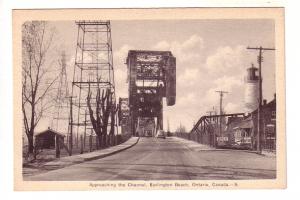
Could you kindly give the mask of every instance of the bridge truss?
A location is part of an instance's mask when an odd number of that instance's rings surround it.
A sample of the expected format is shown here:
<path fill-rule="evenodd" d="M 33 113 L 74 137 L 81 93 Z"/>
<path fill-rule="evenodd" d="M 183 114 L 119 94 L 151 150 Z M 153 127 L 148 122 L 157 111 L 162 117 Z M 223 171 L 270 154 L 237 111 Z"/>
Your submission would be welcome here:
<path fill-rule="evenodd" d="M 220 132 L 219 125 L 219 124 L 225 122 L 224 118 L 233 117 L 244 117 L 244 113 L 232 113 L 234 114 L 230 114 L 214 115 L 202 116 L 197 122 L 188 135 L 188 139 L 191 139 L 198 142 L 198 143 L 205 144 L 213 146 L 216 146 L 216 140 L 217 136 L 222 136 Z"/>

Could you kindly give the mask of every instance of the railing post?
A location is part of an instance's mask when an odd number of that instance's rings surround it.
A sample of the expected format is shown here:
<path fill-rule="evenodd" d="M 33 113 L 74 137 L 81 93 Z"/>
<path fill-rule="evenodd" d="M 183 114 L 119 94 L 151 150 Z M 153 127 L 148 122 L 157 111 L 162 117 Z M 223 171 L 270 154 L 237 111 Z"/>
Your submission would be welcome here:
<path fill-rule="evenodd" d="M 89 150 L 91 153 L 92 149 L 92 135 L 90 135 L 89 140 Z"/>
<path fill-rule="evenodd" d="M 80 148 L 80 154 L 83 154 L 83 137 L 84 136 L 80 135 L 80 146 L 81 150 Z"/>
<path fill-rule="evenodd" d="M 59 139 L 60 139 L 58 135 L 56 135 L 55 137 L 55 141 L 56 145 L 55 143 L 56 151 L 56 158 L 60 158 L 60 146 Z"/>

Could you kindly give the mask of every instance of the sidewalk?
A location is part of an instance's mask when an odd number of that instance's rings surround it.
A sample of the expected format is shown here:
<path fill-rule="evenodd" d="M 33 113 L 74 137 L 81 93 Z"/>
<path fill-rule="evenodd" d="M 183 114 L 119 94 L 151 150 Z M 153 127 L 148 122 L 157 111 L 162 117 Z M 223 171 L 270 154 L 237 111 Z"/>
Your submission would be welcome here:
<path fill-rule="evenodd" d="M 262 150 L 262 155 L 269 157 L 276 157 L 276 152 L 274 151 L 263 150 L 265 149 Z"/>
<path fill-rule="evenodd" d="M 132 147 L 133 146 L 138 143 L 139 139 L 138 137 L 133 137 L 131 138 L 125 142 L 119 145 L 100 150 L 94 151 L 89 153 L 79 154 L 77 155 L 60 158 L 50 162 L 48 162 L 42 165 L 40 170 L 41 172 L 45 171 L 58 169 L 66 167 L 72 165 L 84 162 L 98 159 L 106 157 L 117 153 L 125 150 Z"/>
<path fill-rule="evenodd" d="M 241 151 L 251 153 L 257 153 L 256 151 L 246 150 L 235 149 L 221 148 L 217 148 L 207 145 L 201 144 L 191 140 L 183 139 L 185 138 L 175 137 L 170 137 L 177 141 L 182 143 L 188 147 L 190 149 L 194 151 Z M 262 150 L 261 154 L 259 154 L 259 155 L 267 157 L 276 157 L 276 153 L 275 152 L 271 152 L 266 150 Z"/>

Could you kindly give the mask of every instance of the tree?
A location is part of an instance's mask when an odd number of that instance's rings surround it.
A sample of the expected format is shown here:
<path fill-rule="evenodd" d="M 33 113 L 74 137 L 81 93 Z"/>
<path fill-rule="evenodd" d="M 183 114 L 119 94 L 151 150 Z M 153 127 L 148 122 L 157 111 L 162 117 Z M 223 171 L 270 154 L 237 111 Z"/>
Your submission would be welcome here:
<path fill-rule="evenodd" d="M 51 46 L 54 34 L 54 30 L 49 30 L 47 23 L 43 21 L 31 21 L 29 22 L 25 22 L 22 26 L 22 104 L 23 120 L 25 132 L 28 140 L 28 152 L 29 154 L 33 153 L 34 149 L 33 138 L 35 129 L 42 117 L 43 117 L 44 112 L 52 106 L 49 103 L 50 98 L 46 98 L 52 86 L 57 78 L 53 78 L 47 84 L 47 75 L 51 67 L 48 65 L 47 58 L 50 47 Z"/>
<path fill-rule="evenodd" d="M 175 132 L 182 133 L 186 133 L 187 132 L 185 126 L 183 126 L 180 122 L 179 128 L 178 126 Z"/>
<path fill-rule="evenodd" d="M 109 117 L 110 119 L 110 132 L 109 134 L 110 136 L 114 134 L 115 117 L 115 113 L 117 112 L 118 105 L 116 107 L 112 99 L 112 94 L 113 94 L 110 89 L 106 89 L 106 90 L 98 88 L 97 91 L 96 97 L 95 114 L 91 104 L 92 94 L 89 87 L 88 91 L 87 102 L 90 118 L 93 128 L 93 129 L 98 137 L 98 141 L 101 147 L 102 146 L 106 146 L 108 125 L 109 123 Z M 103 140 L 103 145 L 102 142 L 101 137 Z"/>

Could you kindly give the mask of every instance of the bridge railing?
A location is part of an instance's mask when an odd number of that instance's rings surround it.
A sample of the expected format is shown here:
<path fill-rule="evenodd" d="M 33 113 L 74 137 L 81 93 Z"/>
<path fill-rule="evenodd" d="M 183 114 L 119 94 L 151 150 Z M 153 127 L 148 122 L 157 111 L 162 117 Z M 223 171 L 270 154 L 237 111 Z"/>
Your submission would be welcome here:
<path fill-rule="evenodd" d="M 202 116 L 195 125 L 190 132 L 179 132 L 175 133 L 176 136 L 182 138 L 189 140 L 190 140 L 203 144 L 216 147 L 216 138 L 220 131 L 219 128 L 219 124 L 222 119 L 226 117 L 231 117 L 244 116 L 244 113 L 233 113 L 233 114 L 213 115 L 206 116 Z"/>

